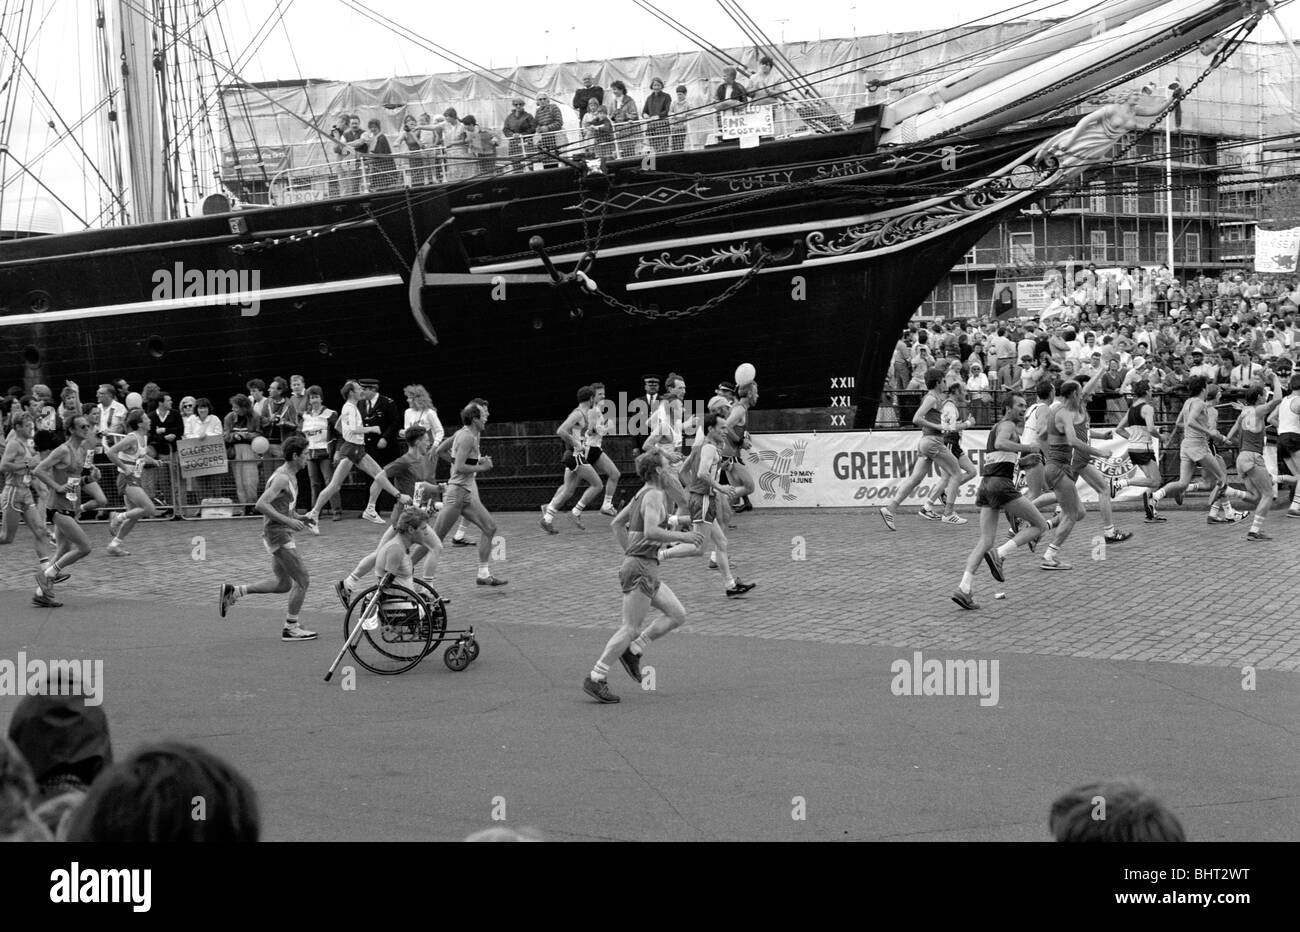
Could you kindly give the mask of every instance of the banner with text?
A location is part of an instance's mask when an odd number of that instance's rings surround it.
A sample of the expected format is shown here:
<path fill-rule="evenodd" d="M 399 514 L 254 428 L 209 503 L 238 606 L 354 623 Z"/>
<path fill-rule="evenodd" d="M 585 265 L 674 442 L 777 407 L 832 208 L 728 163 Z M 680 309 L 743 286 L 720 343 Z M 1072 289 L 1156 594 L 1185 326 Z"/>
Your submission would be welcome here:
<path fill-rule="evenodd" d="M 221 436 L 177 440 L 177 455 L 181 473 L 184 478 L 223 474 L 228 471 L 228 465 L 225 442 Z"/>
<path fill-rule="evenodd" d="M 722 138 L 729 139 L 751 136 L 758 137 L 775 135 L 774 126 L 773 106 L 750 105 L 745 107 L 738 107 L 721 111 L 721 122 Z"/>
<path fill-rule="evenodd" d="M 1256 229 L 1255 234 L 1255 272 L 1260 273 L 1294 273 L 1297 269 L 1297 260 L 1300 255 L 1300 227 L 1284 230 L 1272 230 Z"/>
<path fill-rule="evenodd" d="M 878 506 L 890 500 L 904 484 L 916 464 L 919 435 L 915 430 L 810 434 L 752 434 L 753 447 L 744 454 L 757 488 L 751 500 L 755 507 L 780 508 Z M 1091 445 L 1107 453 L 1107 458 L 1094 461 L 1104 479 L 1138 477 L 1141 471 L 1127 458 L 1125 439 L 1117 437 L 1109 440 L 1092 440 Z M 904 506 L 919 505 L 938 489 L 942 477 L 932 463 L 921 481 L 905 501 Z M 962 444 L 977 470 L 982 469 L 988 430 L 966 430 Z M 979 481 L 978 475 L 958 489 L 958 505 L 973 505 Z M 1082 502 L 1097 502 L 1098 493 L 1081 479 L 1078 484 Z M 1121 489 L 1116 501 L 1139 500 L 1143 488 Z"/>

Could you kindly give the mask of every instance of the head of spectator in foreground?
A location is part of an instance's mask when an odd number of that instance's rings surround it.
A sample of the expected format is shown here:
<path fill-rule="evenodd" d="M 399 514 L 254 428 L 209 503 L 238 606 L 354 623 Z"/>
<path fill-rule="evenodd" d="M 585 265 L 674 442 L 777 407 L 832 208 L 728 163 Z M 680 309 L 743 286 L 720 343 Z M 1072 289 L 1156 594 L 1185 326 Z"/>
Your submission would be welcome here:
<path fill-rule="evenodd" d="M 107 718 L 101 705 L 88 705 L 83 695 L 28 695 L 17 705 L 8 727 L 8 736 L 30 764 L 41 798 L 46 799 L 71 790 L 84 790 L 114 761 Z"/>
<path fill-rule="evenodd" d="M 213 414 L 212 405 L 209 399 L 205 397 L 197 399 L 194 403 L 194 412 L 202 421 Z"/>
<path fill-rule="evenodd" d="M 497 826 L 476 832 L 465 838 L 464 842 L 538 842 L 546 840 L 538 831 L 529 827 L 524 827 L 517 830 L 502 826 Z"/>
<path fill-rule="evenodd" d="M 246 387 L 248 391 L 248 396 L 254 404 L 259 401 L 265 396 L 266 389 L 266 385 L 264 381 L 260 379 L 253 379 L 246 383 Z"/>
<path fill-rule="evenodd" d="M 382 125 L 378 119 L 370 119 L 367 123 L 367 130 L 376 135 L 382 131 Z"/>
<path fill-rule="evenodd" d="M 678 85 L 675 90 L 679 100 L 685 102 L 688 93 L 688 89 L 686 85 Z"/>
<path fill-rule="evenodd" d="M 127 759 L 109 768 L 97 779 L 69 827 L 68 841 L 98 842 L 256 842 L 260 835 L 260 817 L 256 793 L 246 778 L 226 762 L 202 748 L 178 742 L 163 742 L 139 748 Z M 196 817 L 195 808 L 202 805 L 202 818 Z"/>
<path fill-rule="evenodd" d="M 1049 817 L 1049 829 L 1056 842 L 1185 842 L 1185 831 L 1176 816 L 1157 799 L 1133 781 L 1117 780 L 1077 787 L 1059 797 L 1052 804 Z"/>

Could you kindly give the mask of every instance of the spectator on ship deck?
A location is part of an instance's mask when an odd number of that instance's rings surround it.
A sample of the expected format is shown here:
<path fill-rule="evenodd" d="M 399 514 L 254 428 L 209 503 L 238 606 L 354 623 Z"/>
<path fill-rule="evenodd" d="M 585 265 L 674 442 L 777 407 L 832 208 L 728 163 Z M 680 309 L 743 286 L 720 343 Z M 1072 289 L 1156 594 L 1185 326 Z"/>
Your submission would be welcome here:
<path fill-rule="evenodd" d="M 537 124 L 533 116 L 525 110 L 524 101 L 520 96 L 512 100 L 512 111 L 506 117 L 503 127 L 503 135 L 508 139 L 508 154 L 512 161 L 510 167 L 511 171 L 527 170 L 527 167 L 522 165 L 521 158 L 525 155 L 532 156 L 535 152 L 535 142 L 534 135 L 537 130 Z"/>
<path fill-rule="evenodd" d="M 447 164 L 446 177 L 448 181 L 459 181 L 472 177 L 475 173 L 475 161 L 470 158 L 467 127 L 458 119 L 457 111 L 453 108 L 448 108 L 443 115 L 446 121 L 443 131 L 443 142 Z"/>
<path fill-rule="evenodd" d="M 540 134 L 539 145 L 545 151 L 556 151 L 567 143 L 563 133 L 563 118 L 559 107 L 551 101 L 547 93 L 543 92 L 537 95 L 537 105 L 535 117 L 536 128 Z M 543 161 L 543 168 L 556 167 L 559 163 L 552 160 Z"/>
<path fill-rule="evenodd" d="M 688 123 L 692 116 L 693 106 L 688 99 L 688 88 L 684 85 L 678 85 L 675 90 L 676 96 L 669 109 L 670 135 L 670 148 L 672 152 L 686 151 L 687 143 Z"/>
<path fill-rule="evenodd" d="M 367 122 L 367 132 L 363 138 L 367 146 L 366 150 L 370 156 L 369 173 L 369 186 L 371 190 L 389 190 L 400 185 L 391 146 L 387 137 L 382 131 L 381 122 L 375 118 Z"/>
<path fill-rule="evenodd" d="M 616 80 L 611 83 L 611 98 L 606 105 L 614 130 L 619 158 L 627 158 L 636 154 L 640 138 L 639 125 L 639 115 L 634 101 L 627 93 L 625 84 L 620 80 Z"/>
<path fill-rule="evenodd" d="M 586 74 L 583 78 L 584 86 L 576 91 L 573 98 L 572 106 L 581 121 L 590 110 L 589 101 L 595 99 L 598 105 L 604 103 L 604 88 L 594 83 L 594 75 Z"/>
<path fill-rule="evenodd" d="M 642 114 L 648 122 L 647 135 L 649 143 L 655 153 L 669 152 L 669 117 L 673 100 L 664 91 L 664 82 L 656 76 L 651 83 L 651 93 L 646 99 L 642 109 Z"/>
<path fill-rule="evenodd" d="M 408 169 L 411 185 L 415 186 L 428 184 L 432 182 L 428 172 L 427 153 L 421 140 L 419 126 L 414 115 L 407 115 L 404 119 L 400 141 L 405 145 L 407 153 L 411 156 L 408 160 Z"/>
<path fill-rule="evenodd" d="M 736 81 L 737 72 L 735 68 L 725 68 L 723 74 L 723 81 L 716 91 L 714 98 L 719 110 L 741 106 L 749 100 L 749 95 L 744 85 Z"/>
<path fill-rule="evenodd" d="M 476 159 L 476 173 L 480 175 L 494 175 L 497 169 L 496 154 L 499 141 L 491 131 L 478 126 L 476 117 L 468 114 L 463 120 L 469 154 Z"/>
<path fill-rule="evenodd" d="M 613 158 L 615 154 L 613 142 L 613 126 L 606 109 L 593 98 L 588 103 L 588 114 L 583 118 L 582 125 L 584 139 L 588 144 L 589 157 L 599 158 L 603 160 Z"/>

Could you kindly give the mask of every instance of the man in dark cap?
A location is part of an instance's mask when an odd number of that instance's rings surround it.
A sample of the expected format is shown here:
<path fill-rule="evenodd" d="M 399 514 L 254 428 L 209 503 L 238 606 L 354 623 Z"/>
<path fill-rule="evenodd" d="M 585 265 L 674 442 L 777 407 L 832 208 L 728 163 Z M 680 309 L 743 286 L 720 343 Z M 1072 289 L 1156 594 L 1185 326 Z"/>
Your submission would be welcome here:
<path fill-rule="evenodd" d="M 651 417 L 659 405 L 660 385 L 660 380 L 658 376 L 651 374 L 643 376 L 643 391 L 641 395 L 631 400 L 628 405 L 629 434 L 644 436 L 648 431 Z"/>
<path fill-rule="evenodd" d="M 397 432 L 399 420 L 395 404 L 392 399 L 379 393 L 379 381 L 375 379 L 358 379 L 363 391 L 358 406 L 365 427 L 377 426 L 381 428 L 379 434 L 367 434 L 365 442 L 366 452 L 381 465 L 385 465 L 393 460 L 399 452 L 396 448 Z"/>
<path fill-rule="evenodd" d="M 102 706 L 88 706 L 84 696 L 61 696 L 29 695 L 18 704 L 8 725 L 8 735 L 30 764 L 37 783 L 40 802 L 68 792 L 85 792 L 101 770 L 113 763 L 113 757 L 107 719 Z"/>

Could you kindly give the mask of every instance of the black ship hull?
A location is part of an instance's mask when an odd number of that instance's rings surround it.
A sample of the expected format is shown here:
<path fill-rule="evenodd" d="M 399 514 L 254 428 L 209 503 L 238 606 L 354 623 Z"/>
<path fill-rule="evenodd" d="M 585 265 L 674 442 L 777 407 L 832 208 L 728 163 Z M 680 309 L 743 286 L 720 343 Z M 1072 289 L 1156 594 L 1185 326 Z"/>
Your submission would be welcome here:
<path fill-rule="evenodd" d="M 423 383 L 446 412 L 478 394 L 492 400 L 495 420 L 550 419 L 565 411 L 579 385 L 601 379 L 612 396 L 638 393 L 644 372 L 681 372 L 691 398 L 704 398 L 743 361 L 757 366 L 763 407 L 857 406 L 856 426 L 871 427 L 898 333 L 940 278 L 1007 212 L 1018 210 L 1050 190 L 1053 175 L 1026 160 L 1056 126 L 877 152 L 872 126 L 824 136 L 660 157 L 657 163 L 615 162 L 596 174 L 575 166 L 481 179 L 454 187 L 421 188 L 0 244 L 0 371 L 15 383 L 43 381 L 57 392 L 67 378 L 86 386 L 121 377 L 137 389 L 150 380 L 172 393 L 211 397 L 219 411 L 249 378 L 296 374 L 326 387 L 328 403 L 346 377 L 378 377 L 389 395 L 411 382 Z M 537 237 L 553 260 L 558 283 L 542 262 Z M 598 293 L 571 272 L 580 264 Z"/>

